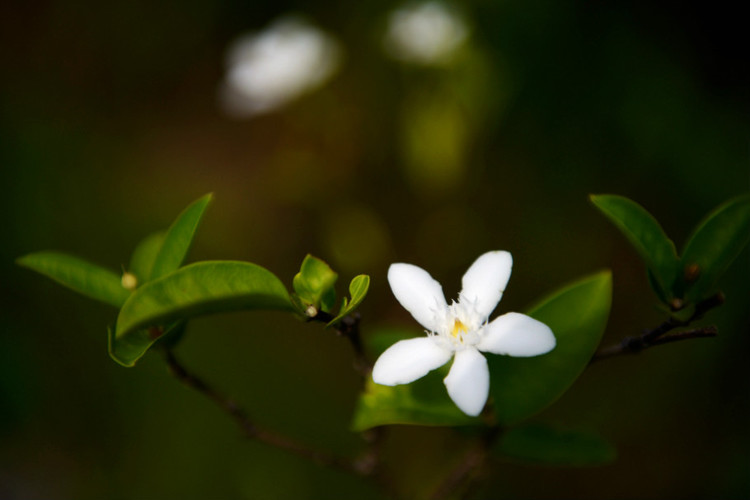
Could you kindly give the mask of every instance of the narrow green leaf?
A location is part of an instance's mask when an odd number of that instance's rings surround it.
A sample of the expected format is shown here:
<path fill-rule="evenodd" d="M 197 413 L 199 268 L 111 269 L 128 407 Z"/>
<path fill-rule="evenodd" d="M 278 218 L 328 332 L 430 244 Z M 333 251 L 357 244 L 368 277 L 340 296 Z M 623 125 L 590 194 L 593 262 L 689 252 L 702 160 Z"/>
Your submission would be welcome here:
<path fill-rule="evenodd" d="M 604 271 L 582 279 L 552 294 L 530 310 L 527 314 L 551 327 L 557 342 L 556 347 L 549 353 L 538 357 L 522 358 L 487 354 L 491 375 L 490 391 L 498 420 L 501 424 L 513 424 L 534 415 L 559 398 L 584 370 L 596 349 L 606 326 L 611 303 L 612 283 L 610 271 Z"/>
<path fill-rule="evenodd" d="M 311 305 L 318 309 L 322 307 L 324 311 L 328 312 L 335 302 L 335 292 L 333 288 L 338 276 L 325 262 L 309 254 L 308 254 L 303 261 L 301 265 L 300 272 L 296 274 L 293 280 L 293 288 L 300 299 L 307 305 Z M 320 304 L 323 300 L 324 304 Z"/>
<path fill-rule="evenodd" d="M 540 424 L 527 424 L 509 430 L 503 435 L 496 449 L 501 454 L 507 457 L 521 462 L 539 464 L 585 466 L 606 464 L 613 461 L 616 457 L 616 450 L 613 445 L 596 434 L 592 433 L 558 429 Z"/>
<path fill-rule="evenodd" d="M 640 205 L 625 197 L 614 195 L 590 195 L 591 202 L 612 222 L 618 227 L 625 237 L 629 240 L 645 263 L 653 278 L 652 283 L 658 296 L 672 300 L 672 288 L 678 271 L 679 261 L 674 244 L 667 236 L 655 218 Z"/>
<path fill-rule="evenodd" d="M 162 245 L 154 261 L 150 277 L 151 280 L 159 278 L 179 268 L 187 255 L 193 240 L 196 231 L 206 209 L 214 196 L 210 193 L 190 204 L 176 219 L 166 232 Z"/>
<path fill-rule="evenodd" d="M 684 299 L 688 302 L 697 302 L 708 297 L 714 292 L 719 279 L 750 240 L 750 194 L 734 198 L 723 204 L 713 211 L 698 225 L 689 239 L 683 252 L 678 290 L 682 288 L 685 292 Z"/>
<path fill-rule="evenodd" d="M 328 325 L 334 324 L 353 312 L 365 298 L 369 289 L 370 279 L 369 275 L 358 275 L 350 281 L 349 289 L 351 300 L 344 299 L 340 312 Z"/>
<path fill-rule="evenodd" d="M 353 311 L 365 298 L 369 289 L 370 281 L 370 277 L 367 275 L 358 275 L 350 281 L 349 290 L 351 299 L 350 299 L 346 308 L 347 314 Z"/>
<path fill-rule="evenodd" d="M 165 233 L 161 231 L 152 234 L 143 239 L 137 246 L 132 254 L 128 271 L 135 275 L 139 286 L 149 281 L 156 258 L 160 251 L 165 237 Z"/>
<path fill-rule="evenodd" d="M 188 265 L 163 277 L 145 284 L 137 289 L 123 305 L 118 318 L 111 350 L 113 357 L 123 365 L 132 366 L 161 334 L 157 328 L 175 321 L 212 313 L 245 310 L 293 310 L 288 294 L 283 284 L 274 274 L 260 266 L 251 263 L 231 261 L 206 261 Z"/>
<path fill-rule="evenodd" d="M 16 262 L 20 265 L 28 268 L 48 277 L 66 287 L 88 297 L 120 308 L 131 293 L 122 286 L 121 276 L 109 270 L 79 258 L 62 253 L 51 251 L 44 251 L 30 254 L 20 258 Z"/>
<path fill-rule="evenodd" d="M 355 410 L 352 425 L 353 431 L 362 431 L 376 426 L 394 424 L 429 425 L 433 426 L 466 425 L 478 424 L 480 419 L 464 415 L 450 399 L 442 381 L 449 371 L 450 363 L 429 373 L 424 377 L 412 383 L 392 387 L 375 384 L 370 376 L 359 398 Z M 397 330 L 383 330 L 365 339 L 368 350 L 376 358 L 387 348 L 399 340 L 417 337 L 424 334 L 417 331 Z"/>

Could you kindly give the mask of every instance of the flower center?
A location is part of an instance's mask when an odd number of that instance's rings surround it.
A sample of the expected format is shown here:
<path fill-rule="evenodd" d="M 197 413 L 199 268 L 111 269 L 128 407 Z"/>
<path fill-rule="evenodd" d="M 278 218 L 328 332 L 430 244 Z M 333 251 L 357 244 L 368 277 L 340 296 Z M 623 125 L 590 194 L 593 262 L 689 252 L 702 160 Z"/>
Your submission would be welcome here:
<path fill-rule="evenodd" d="M 469 329 L 460 319 L 456 318 L 452 329 L 451 334 L 454 338 L 461 338 L 459 337 L 467 333 L 468 333 Z"/>
<path fill-rule="evenodd" d="M 436 310 L 435 322 L 438 326 L 435 331 L 427 333 L 440 345 L 452 351 L 462 350 L 476 345 L 481 338 L 484 321 L 476 312 L 472 302 L 455 302 L 446 307 Z"/>

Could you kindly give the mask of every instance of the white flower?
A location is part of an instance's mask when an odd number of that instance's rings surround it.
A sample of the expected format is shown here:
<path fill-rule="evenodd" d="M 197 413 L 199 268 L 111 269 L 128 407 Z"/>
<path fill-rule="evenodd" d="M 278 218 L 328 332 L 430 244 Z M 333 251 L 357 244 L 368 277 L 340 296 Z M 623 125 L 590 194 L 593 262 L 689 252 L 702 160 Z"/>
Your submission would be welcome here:
<path fill-rule="evenodd" d="M 251 116 L 271 111 L 322 85 L 338 70 L 341 50 L 338 43 L 329 35 L 312 25 L 300 19 L 290 17 L 281 19 L 259 34 L 245 36 L 236 41 L 228 50 L 226 79 L 222 88 L 223 103 L 227 112 L 239 116 Z"/>
<path fill-rule="evenodd" d="M 456 51 L 464 42 L 467 36 L 467 28 L 462 18 L 442 3 L 429 1 L 419 4 L 403 7 L 393 12 L 389 19 L 388 30 L 385 37 L 384 44 L 386 49 L 392 57 L 403 61 L 430 66 L 443 64 L 449 61 Z"/>
<path fill-rule="evenodd" d="M 387 349 L 375 363 L 372 374 L 375 383 L 391 386 L 413 382 L 454 358 L 453 365 L 444 380 L 449 396 L 464 413 L 474 417 L 481 412 L 488 398 L 490 377 L 486 359 L 479 351 L 521 357 L 528 357 L 547 353 L 555 347 L 556 341 L 552 331 L 543 323 L 520 313 L 506 313 L 488 323 L 488 317 L 500 300 L 511 274 L 512 258 L 507 251 L 493 251 L 481 255 L 464 274 L 458 302 L 447 305 L 441 285 L 424 270 L 416 266 L 402 263 L 391 264 L 387 278 L 398 301 L 426 329 L 427 337 L 399 341 Z"/>

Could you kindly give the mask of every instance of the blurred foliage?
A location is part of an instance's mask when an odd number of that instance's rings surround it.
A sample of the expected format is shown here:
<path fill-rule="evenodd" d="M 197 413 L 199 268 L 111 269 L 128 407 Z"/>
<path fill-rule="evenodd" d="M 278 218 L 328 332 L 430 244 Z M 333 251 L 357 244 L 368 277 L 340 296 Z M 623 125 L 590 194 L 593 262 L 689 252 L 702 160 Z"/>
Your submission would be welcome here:
<path fill-rule="evenodd" d="M 6 70 L 0 82 L 0 180 L 5 187 L 0 354 L 0 497 L 32 499 L 143 498 L 377 498 L 377 493 L 361 482 L 242 439 L 226 417 L 170 377 L 158 356 L 145 355 L 137 370 L 126 370 L 109 361 L 104 326 L 112 321 L 111 313 L 13 265 L 14 258 L 42 248 L 56 248 L 115 269 L 126 264 L 141 236 L 166 227 L 185 202 L 211 190 L 218 195 L 191 256 L 254 261 L 281 276 L 287 289 L 308 251 L 345 276 L 368 273 L 373 283 L 361 309 L 365 334 L 376 325 L 412 324 L 389 292 L 384 274 L 390 261 L 412 262 L 428 269 L 451 290 L 472 258 L 489 249 L 506 249 L 514 254 L 513 293 L 502 301 L 506 310 L 523 310 L 543 292 L 605 266 L 613 269 L 613 302 L 606 344 L 662 321 L 637 255 L 587 201 L 588 193 L 618 192 L 648 207 L 681 249 L 695 223 L 718 204 L 748 190 L 749 80 L 742 39 L 744 17 L 731 6 L 476 0 L 460 5 L 470 28 L 467 42 L 451 65 L 431 69 L 388 60 L 381 40 L 393 2 L 118 2 L 84 2 L 8 2 L 0 6 L 0 53 Z M 746 249 L 719 283 L 728 301 L 705 320 L 719 325 L 720 338 L 672 345 L 593 366 L 543 417 L 567 429 L 595 428 L 619 449 L 618 461 L 605 467 L 578 470 L 529 468 L 508 463 L 496 468 L 480 497 L 555 498 L 748 497 L 750 382 L 746 372 L 750 260 Z M 361 440 L 347 431 L 358 390 L 348 345 L 330 333 L 270 314 L 245 313 L 195 320 L 179 349 L 184 362 L 244 403 L 256 420 L 321 448 L 353 454 Z M 290 11 L 307 17 L 343 43 L 342 68 L 328 85 L 277 112 L 246 121 L 228 119 L 216 102 L 226 46 L 243 33 L 261 29 Z M 424 495 L 448 469 L 461 441 L 450 429 L 394 429 L 385 446 L 386 459 L 398 459 L 397 481 L 409 494 Z M 315 408 L 316 419 L 298 418 L 306 408 Z"/>

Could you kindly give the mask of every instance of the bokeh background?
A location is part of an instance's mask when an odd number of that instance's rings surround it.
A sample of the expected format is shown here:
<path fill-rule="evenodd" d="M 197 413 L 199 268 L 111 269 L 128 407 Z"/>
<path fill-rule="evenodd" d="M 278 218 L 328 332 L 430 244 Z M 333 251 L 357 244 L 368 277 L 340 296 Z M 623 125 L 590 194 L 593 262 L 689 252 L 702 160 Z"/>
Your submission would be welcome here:
<path fill-rule="evenodd" d="M 0 8 L 2 204 L 0 382 L 0 497 L 12 499 L 380 498 L 369 484 L 243 439 L 228 417 L 170 377 L 160 356 L 150 353 L 133 370 L 117 366 L 106 354 L 106 327 L 117 313 L 13 265 L 16 256 L 42 249 L 65 250 L 118 270 L 142 236 L 167 226 L 185 205 L 208 191 L 216 194 L 190 258 L 251 260 L 273 270 L 288 285 L 307 251 L 327 260 L 340 273 L 342 285 L 359 272 L 372 275 L 370 295 L 361 308 L 365 336 L 383 325 L 414 325 L 390 294 L 384 275 L 390 262 L 409 261 L 430 270 L 451 296 L 467 266 L 483 251 L 505 248 L 514 254 L 514 271 L 500 311 L 523 310 L 546 292 L 605 266 L 614 271 L 614 302 L 605 344 L 661 322 L 640 261 L 624 240 L 588 202 L 587 194 L 609 192 L 630 196 L 653 212 L 680 247 L 703 214 L 749 187 L 748 60 L 744 45 L 745 18 L 727 4 L 473 0 L 454 5 L 451 54 L 437 61 L 416 59 L 383 41 L 399 3 L 388 1 L 80 1 L 4 2 Z M 703 321 L 720 327 L 719 338 L 678 343 L 591 366 L 566 395 L 536 419 L 578 429 L 594 429 L 618 446 L 619 458 L 608 466 L 581 469 L 498 464 L 478 498 L 738 498 L 750 496 L 749 259 L 746 249 L 721 283 L 728 301 Z M 247 313 L 196 319 L 178 351 L 185 364 L 243 403 L 256 421 L 318 447 L 352 455 L 361 441 L 347 429 L 358 388 L 347 343 L 326 331 L 277 314 Z M 312 90 L 263 113 L 237 111 L 226 103 L 227 51 L 241 36 L 260 32 L 291 15 L 318 29 L 336 43 L 335 68 Z M 402 491 L 421 497 L 437 485 L 464 447 L 461 436 L 449 429 L 400 427 L 391 430 L 384 453 Z"/>

